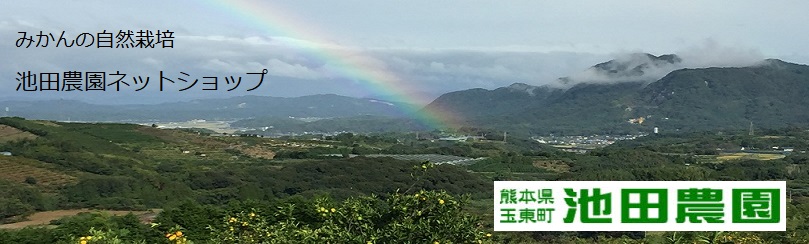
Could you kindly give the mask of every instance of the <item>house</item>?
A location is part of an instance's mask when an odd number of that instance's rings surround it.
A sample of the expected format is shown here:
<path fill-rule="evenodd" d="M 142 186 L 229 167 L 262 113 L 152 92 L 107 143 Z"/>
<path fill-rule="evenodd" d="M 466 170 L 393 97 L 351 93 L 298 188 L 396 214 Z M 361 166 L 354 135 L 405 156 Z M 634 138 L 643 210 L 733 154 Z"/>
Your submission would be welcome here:
<path fill-rule="evenodd" d="M 0 155 L 7 156 L 12 156 L 12 153 L 10 152 L 0 152 Z"/>

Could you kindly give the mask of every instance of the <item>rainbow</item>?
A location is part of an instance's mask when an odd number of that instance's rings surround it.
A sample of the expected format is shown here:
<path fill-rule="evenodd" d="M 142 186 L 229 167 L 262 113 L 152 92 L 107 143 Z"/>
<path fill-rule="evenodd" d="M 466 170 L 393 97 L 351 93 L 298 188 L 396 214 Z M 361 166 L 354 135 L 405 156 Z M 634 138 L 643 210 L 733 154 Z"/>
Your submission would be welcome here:
<path fill-rule="evenodd" d="M 411 105 L 403 108 L 401 111 L 432 129 L 458 128 L 461 124 L 459 117 L 449 111 L 436 109 L 426 110 L 416 104 L 426 104 L 431 101 L 427 98 L 416 94 L 417 89 L 401 77 L 385 68 L 385 64 L 363 53 L 359 49 L 347 48 L 325 48 L 313 43 L 328 43 L 329 38 L 325 31 L 320 30 L 314 25 L 309 24 L 296 18 L 283 9 L 264 1 L 232 0 L 206 0 L 214 11 L 226 11 L 247 23 L 255 25 L 263 31 L 267 31 L 274 34 L 306 41 L 304 42 L 290 42 L 290 45 L 305 52 L 309 56 L 334 66 L 339 76 L 360 82 L 369 92 L 393 101 L 402 101 Z"/>

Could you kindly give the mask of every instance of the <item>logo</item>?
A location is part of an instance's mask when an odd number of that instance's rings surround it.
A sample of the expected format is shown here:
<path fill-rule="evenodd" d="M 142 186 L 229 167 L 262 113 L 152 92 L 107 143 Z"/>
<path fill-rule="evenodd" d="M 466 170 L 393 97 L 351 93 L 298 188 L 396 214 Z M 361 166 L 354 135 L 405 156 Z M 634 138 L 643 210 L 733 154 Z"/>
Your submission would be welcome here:
<path fill-rule="evenodd" d="M 786 181 L 495 181 L 494 186 L 494 231 L 786 231 Z"/>

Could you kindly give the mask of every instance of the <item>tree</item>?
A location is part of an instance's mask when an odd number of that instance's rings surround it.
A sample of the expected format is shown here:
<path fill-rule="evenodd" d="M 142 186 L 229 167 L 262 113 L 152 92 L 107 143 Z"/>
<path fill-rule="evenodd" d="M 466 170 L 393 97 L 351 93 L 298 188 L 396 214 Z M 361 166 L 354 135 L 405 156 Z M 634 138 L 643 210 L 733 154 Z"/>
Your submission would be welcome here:
<path fill-rule="evenodd" d="M 32 176 L 28 176 L 26 177 L 24 182 L 31 185 L 35 185 L 37 184 L 37 180 L 33 177 Z"/>

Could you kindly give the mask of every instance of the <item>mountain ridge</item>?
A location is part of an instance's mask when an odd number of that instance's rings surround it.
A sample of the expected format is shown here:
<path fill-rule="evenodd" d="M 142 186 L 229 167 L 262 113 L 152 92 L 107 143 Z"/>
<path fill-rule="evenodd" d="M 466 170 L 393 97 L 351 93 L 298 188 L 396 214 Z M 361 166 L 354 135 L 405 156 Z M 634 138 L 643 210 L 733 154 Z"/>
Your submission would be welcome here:
<path fill-rule="evenodd" d="M 378 99 L 355 98 L 333 94 L 319 94 L 292 98 L 251 95 L 227 98 L 197 99 L 189 101 L 154 104 L 115 105 L 93 104 L 76 100 L 11 101 L 0 101 L 0 108 L 9 107 L 9 112 L 0 111 L 0 115 L 23 117 L 33 119 L 87 121 L 182 121 L 196 119 L 219 120 L 233 120 L 260 116 L 301 117 L 345 117 L 365 115 L 400 117 L 404 116 L 401 107 L 407 107 L 412 105 L 396 102 L 390 102 Z"/>
<path fill-rule="evenodd" d="M 550 133 L 567 134 L 651 132 L 653 127 L 658 126 L 670 131 L 745 129 L 751 121 L 759 126 L 768 127 L 780 127 L 796 125 L 809 125 L 809 113 L 803 113 L 801 108 L 809 106 L 809 99 L 805 99 L 803 94 L 809 94 L 809 66 L 791 63 L 776 59 L 763 60 L 754 65 L 743 67 L 678 68 L 666 73 L 662 78 L 649 81 L 646 71 L 653 67 L 672 68 L 684 61 L 676 55 L 637 54 L 632 57 L 647 57 L 654 63 L 621 63 L 616 59 L 597 64 L 588 69 L 615 74 L 623 79 L 610 82 L 581 80 L 565 88 L 557 88 L 549 85 L 537 86 L 519 83 L 491 90 L 473 89 L 444 94 L 427 106 L 425 110 L 438 109 L 457 112 L 458 116 L 464 118 L 463 124 L 467 126 L 491 127 L 518 132 L 546 134 Z M 570 77 L 562 77 L 560 81 L 571 81 Z M 632 123 L 642 117 L 641 123 Z M 469 102 L 473 96 L 477 102 Z"/>

